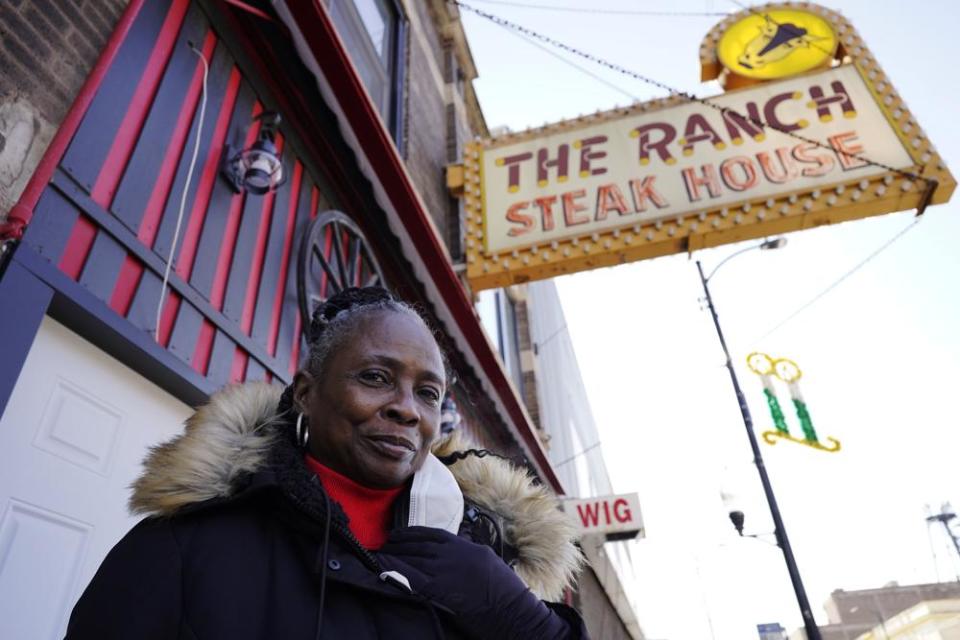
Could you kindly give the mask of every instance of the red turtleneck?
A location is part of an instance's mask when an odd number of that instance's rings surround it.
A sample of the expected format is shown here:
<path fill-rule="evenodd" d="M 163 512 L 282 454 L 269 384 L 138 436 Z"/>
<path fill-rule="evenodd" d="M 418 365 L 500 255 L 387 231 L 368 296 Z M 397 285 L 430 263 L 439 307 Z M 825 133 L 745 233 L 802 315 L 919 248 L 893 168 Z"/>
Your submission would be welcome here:
<path fill-rule="evenodd" d="M 377 550 L 385 543 L 389 533 L 393 502 L 403 490 L 403 486 L 387 489 L 376 489 L 363 486 L 327 467 L 308 454 L 305 458 L 307 465 L 318 477 L 331 499 L 339 503 L 349 520 L 349 529 L 363 546 L 372 550 Z"/>

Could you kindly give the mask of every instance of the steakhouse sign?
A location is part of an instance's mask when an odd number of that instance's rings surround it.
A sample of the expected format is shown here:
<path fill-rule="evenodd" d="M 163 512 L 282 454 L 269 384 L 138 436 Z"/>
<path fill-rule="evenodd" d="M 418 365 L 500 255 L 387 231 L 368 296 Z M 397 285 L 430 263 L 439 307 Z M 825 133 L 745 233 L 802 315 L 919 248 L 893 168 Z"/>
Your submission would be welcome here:
<path fill-rule="evenodd" d="M 894 168 L 908 169 L 912 160 L 870 95 L 868 87 L 852 65 L 803 77 L 724 95 L 709 101 L 727 112 L 699 103 L 690 103 L 651 113 L 642 113 L 567 132 L 487 150 L 482 157 L 487 217 L 485 250 L 498 253 L 535 243 L 541 244 L 623 226 L 664 220 L 705 207 L 729 205 L 748 199 L 764 198 L 789 190 L 809 190 L 842 181 L 885 173 L 885 169 L 865 163 L 858 154 Z M 794 132 L 826 146 L 805 142 L 780 132 Z M 767 131 L 754 122 L 761 121 L 771 124 Z"/>
<path fill-rule="evenodd" d="M 914 207 L 927 190 L 926 177 L 938 181 L 930 202 L 946 202 L 956 184 L 874 63 L 849 59 L 847 64 L 729 92 L 701 103 L 672 98 L 561 123 L 530 132 L 470 144 L 464 161 L 467 214 L 467 273 L 475 290 L 494 287 L 878 214 Z"/>

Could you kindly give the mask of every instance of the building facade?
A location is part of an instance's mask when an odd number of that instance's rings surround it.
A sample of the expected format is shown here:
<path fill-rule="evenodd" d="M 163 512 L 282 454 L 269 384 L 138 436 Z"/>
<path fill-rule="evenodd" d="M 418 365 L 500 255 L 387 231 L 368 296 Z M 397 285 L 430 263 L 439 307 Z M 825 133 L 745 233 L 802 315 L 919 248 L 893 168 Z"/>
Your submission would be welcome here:
<path fill-rule="evenodd" d="M 500 353 L 509 376 L 524 401 L 567 496 L 571 498 L 601 497 L 616 493 L 608 475 L 598 430 L 593 417 L 555 283 L 551 279 L 529 284 L 482 292 L 479 297 L 478 310 Z M 608 542 L 601 536 L 585 536 L 580 543 L 588 562 L 573 599 L 583 614 L 592 638 L 640 640 L 645 637 L 635 613 L 637 605 L 629 591 L 635 577 L 629 541 Z"/>
<path fill-rule="evenodd" d="M 953 582 L 911 585 L 898 585 L 894 583 L 881 588 L 857 590 L 835 590 L 824 605 L 828 618 L 828 624 L 820 627 L 823 640 L 855 640 L 870 632 L 876 627 L 881 627 L 887 621 L 923 602 L 955 599 L 960 597 L 960 583 Z M 804 637 L 803 630 L 798 630 L 790 635 L 791 640 L 799 640 Z"/>
<path fill-rule="evenodd" d="M 858 637 L 857 640 L 960 640 L 960 598 L 926 601 L 919 603 L 880 623 L 870 631 Z"/>
<path fill-rule="evenodd" d="M 461 141 L 486 133 L 471 81 L 476 74 L 455 9 L 440 1 L 330 0 L 322 3 L 172 0 L 54 3 L 43 0 L 16 0 L 0 4 L 0 247 L 0 326 L 5 354 L 0 361 L 0 538 L 5 544 L 0 571 L 0 637 L 60 638 L 73 603 L 110 547 L 134 523 L 125 510 L 127 491 L 147 448 L 174 435 L 192 408 L 225 383 L 256 380 L 288 384 L 304 351 L 303 330 L 313 304 L 341 286 L 381 282 L 422 307 L 432 319 L 460 381 L 451 394 L 457 423 L 482 445 L 525 461 L 532 473 L 558 493 L 564 492 L 529 413 L 489 343 L 453 265 L 460 254 L 460 206 L 445 188 L 444 167 L 459 156 Z M 229 161 L 268 138 L 276 149 L 274 165 L 263 154 L 238 169 Z M 248 169 L 265 167 L 275 190 L 259 193 Z"/>

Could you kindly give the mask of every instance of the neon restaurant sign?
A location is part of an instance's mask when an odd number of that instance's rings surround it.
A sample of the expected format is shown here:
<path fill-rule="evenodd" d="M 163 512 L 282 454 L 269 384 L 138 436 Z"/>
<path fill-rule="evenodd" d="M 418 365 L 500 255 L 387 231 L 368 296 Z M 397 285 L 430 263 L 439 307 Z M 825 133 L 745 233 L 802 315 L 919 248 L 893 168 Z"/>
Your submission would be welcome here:
<path fill-rule="evenodd" d="M 467 276 L 475 291 L 881 214 L 948 201 L 957 184 L 852 26 L 841 15 L 814 5 L 770 5 L 731 16 L 709 32 L 701 49 L 702 80 L 718 79 L 728 92 L 696 103 L 674 96 L 467 145 L 463 166 L 467 227 Z"/>

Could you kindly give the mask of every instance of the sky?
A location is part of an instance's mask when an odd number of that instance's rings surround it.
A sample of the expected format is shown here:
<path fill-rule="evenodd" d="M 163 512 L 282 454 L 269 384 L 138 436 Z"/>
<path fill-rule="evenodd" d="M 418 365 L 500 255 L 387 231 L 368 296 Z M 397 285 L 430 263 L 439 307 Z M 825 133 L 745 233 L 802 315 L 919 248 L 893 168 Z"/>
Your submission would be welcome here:
<path fill-rule="evenodd" d="M 745 355 L 756 350 L 795 360 L 805 373 L 800 385 L 819 435 L 840 439 L 843 450 L 831 455 L 788 443 L 761 447 L 815 616 L 826 624 L 823 604 L 833 590 L 958 579 L 960 561 L 950 555 L 944 532 L 927 527 L 925 505 L 951 501 L 960 507 L 960 433 L 956 399 L 960 373 L 960 251 L 960 195 L 953 202 L 931 208 L 915 226 L 850 277 L 770 335 L 764 335 L 915 220 L 910 211 L 790 234 L 783 250 L 747 252 L 725 264 L 711 281 L 711 292 L 758 430 L 771 427 L 758 378 L 745 367 Z M 779 622 L 792 631 L 801 621 L 781 553 L 768 535 L 773 529 L 713 325 L 700 300 L 703 295 L 694 260 L 701 260 L 707 271 L 746 243 L 566 276 L 556 280 L 615 492 L 639 492 L 648 537 L 631 545 L 635 576 L 628 584 L 647 638 L 678 640 L 741 640 L 757 637 L 756 623 Z M 699 83 L 698 45 L 719 17 L 622 15 L 602 10 L 733 12 L 741 8 L 728 0 L 526 0 L 522 3 L 592 9 L 588 12 L 547 11 L 482 0 L 471 0 L 481 8 L 680 89 L 705 97 L 721 93 L 718 85 Z M 665 95 L 663 91 L 578 59 L 599 80 L 559 60 L 556 55 L 464 10 L 463 19 L 480 76 L 474 83 L 488 124 L 518 130 Z M 838 0 L 827 5 L 850 18 L 950 168 L 960 167 L 960 133 L 955 121 L 960 94 L 951 53 L 960 5 L 950 0 Z M 746 532 L 760 537 L 736 537 L 720 492 L 730 493 L 746 516 Z M 785 406 L 788 423 L 799 432 L 791 407 Z"/>

